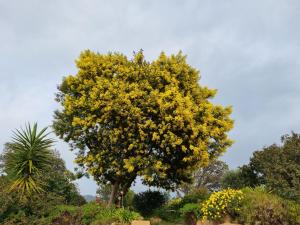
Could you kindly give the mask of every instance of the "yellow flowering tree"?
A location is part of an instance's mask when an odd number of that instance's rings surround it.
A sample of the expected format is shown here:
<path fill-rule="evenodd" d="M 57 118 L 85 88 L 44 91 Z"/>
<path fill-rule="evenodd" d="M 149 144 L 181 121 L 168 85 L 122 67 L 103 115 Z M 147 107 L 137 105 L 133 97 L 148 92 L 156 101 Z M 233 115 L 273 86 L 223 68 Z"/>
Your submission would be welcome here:
<path fill-rule="evenodd" d="M 190 181 L 191 173 L 195 168 L 205 165 L 212 159 L 218 157 L 233 142 L 228 138 L 227 133 L 233 126 L 233 122 L 230 118 L 231 108 L 212 104 L 209 100 L 214 97 L 216 91 L 199 85 L 199 71 L 187 64 L 185 56 L 180 53 L 176 55 L 166 56 L 163 52 L 153 63 L 145 60 L 142 51 L 136 53 L 132 60 L 119 53 L 100 54 L 89 51 L 84 51 L 76 62 L 78 70 L 77 74 L 66 76 L 58 87 L 57 100 L 62 107 L 55 112 L 53 127 L 57 135 L 58 135 L 71 145 L 72 149 L 78 149 L 76 162 L 90 173 L 98 183 L 108 183 L 113 185 L 110 202 L 112 203 L 118 190 L 122 189 L 126 192 L 137 176 L 141 176 L 145 184 L 172 189 L 182 182 Z"/>

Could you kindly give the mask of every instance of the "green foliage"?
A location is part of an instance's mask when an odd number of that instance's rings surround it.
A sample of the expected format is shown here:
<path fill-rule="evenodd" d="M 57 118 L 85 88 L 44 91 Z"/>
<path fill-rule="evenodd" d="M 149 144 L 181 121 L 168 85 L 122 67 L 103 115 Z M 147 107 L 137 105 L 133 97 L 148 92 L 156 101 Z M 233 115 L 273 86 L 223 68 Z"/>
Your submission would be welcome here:
<path fill-rule="evenodd" d="M 294 200 L 300 203 L 300 180 L 299 176 L 300 166 L 300 134 L 293 133 L 290 135 L 284 135 L 281 139 L 283 145 L 278 145 L 274 144 L 259 151 L 255 151 L 252 156 L 248 165 L 244 165 L 239 169 L 235 171 L 231 171 L 224 176 L 222 182 L 223 189 L 228 187 L 232 188 L 255 187 L 261 185 L 265 185 L 267 189 L 284 198 Z"/>
<path fill-rule="evenodd" d="M 267 187 L 275 193 L 285 198 L 291 199 L 296 201 L 300 204 L 300 178 L 299 174 L 300 168 L 300 135 L 293 133 L 290 135 L 286 135 L 282 137 L 282 146 L 275 145 L 275 144 L 265 148 L 263 150 L 254 152 L 249 164 L 254 174 L 257 174 L 258 176 Z"/>
<path fill-rule="evenodd" d="M 124 198 L 123 205 L 124 203 L 124 207 L 129 208 L 133 208 L 133 200 L 135 195 L 134 191 L 133 191 L 129 189 Z"/>
<path fill-rule="evenodd" d="M 36 225 L 36 220 L 35 222 L 34 218 L 27 217 L 23 211 L 19 211 L 15 214 L 12 214 L 3 221 L 2 222 L 1 224 L 4 225 Z"/>
<path fill-rule="evenodd" d="M 155 191 L 147 190 L 149 191 L 142 192 L 134 196 L 133 203 L 134 208 L 143 216 L 147 217 L 153 214 L 154 210 L 162 206 L 167 200 L 165 195 L 159 191 Z"/>
<path fill-rule="evenodd" d="M 16 223 L 17 215 L 24 214 L 26 218 L 30 218 L 30 220 L 33 224 L 37 219 L 44 217 L 48 217 L 51 212 L 57 205 L 68 204 L 80 205 L 85 202 L 82 196 L 78 192 L 77 188 L 72 182 L 73 176 L 65 167 L 64 161 L 60 158 L 58 154 L 51 150 L 48 151 L 51 152 L 51 163 L 47 166 L 48 170 L 43 172 L 43 174 L 35 174 L 35 179 L 38 179 L 43 185 L 43 191 L 39 192 L 32 192 L 28 198 L 20 198 L 19 193 L 10 191 L 7 188 L 12 181 L 8 175 L 6 176 L 2 175 L 0 178 L 0 224 L 5 221 L 7 223 Z M 1 156 L 0 160 L 3 166 L 3 170 L 7 171 L 6 165 L 7 154 L 11 154 L 14 149 L 7 148 Z"/>
<path fill-rule="evenodd" d="M 96 225 L 101 224 L 105 225 L 113 223 L 118 223 L 122 224 L 129 223 L 133 220 L 141 218 L 139 214 L 135 212 L 124 209 L 110 208 L 105 207 L 94 202 L 90 202 L 80 207 L 76 206 L 59 205 L 53 209 L 48 217 L 39 220 L 40 223 L 46 225 L 48 224 L 71 225 L 75 224 L 80 225 Z"/>
<path fill-rule="evenodd" d="M 93 202 L 92 202 L 83 206 L 82 210 L 83 214 L 82 216 L 82 220 L 84 224 L 107 224 L 107 222 L 112 221 L 110 222 L 130 223 L 132 220 L 141 218 L 140 217 L 138 213 L 124 209 L 121 208 L 119 209 L 112 207 L 110 208 L 104 207 Z"/>
<path fill-rule="evenodd" d="M 94 223 L 101 222 L 101 221 L 114 220 L 115 222 L 119 222 L 123 224 L 125 223 L 129 223 L 133 220 L 140 219 L 141 217 L 138 213 L 124 209 L 120 208 L 121 209 L 109 208 L 111 209 L 106 209 L 102 210 L 99 214 L 96 215 L 96 219 Z"/>
<path fill-rule="evenodd" d="M 277 196 L 266 192 L 264 189 L 260 188 L 252 189 L 248 188 L 243 190 L 244 195 L 244 199 L 242 201 L 242 206 L 239 215 L 239 220 L 244 223 L 252 225 L 259 224 L 269 225 L 280 224 L 286 224 L 293 225 L 300 224 L 293 221 L 295 218 L 289 217 L 289 208 L 285 204 L 284 200 Z"/>
<path fill-rule="evenodd" d="M 3 175 L 1 175 L 0 178 L 0 223 L 4 221 L 4 219 L 8 217 L 10 213 L 11 214 L 14 214 L 18 212 L 19 208 L 17 204 L 15 203 L 17 202 L 15 194 L 16 193 L 12 193 L 8 192 L 7 187 L 9 185 L 9 181 L 7 177 Z"/>
<path fill-rule="evenodd" d="M 185 220 L 185 224 L 190 225 L 196 225 L 197 220 L 202 216 L 201 214 L 200 205 L 195 203 L 187 203 L 189 204 L 185 204 L 180 210 L 180 213 L 184 215 Z"/>
<path fill-rule="evenodd" d="M 198 188 L 200 189 L 195 189 L 189 193 L 185 195 L 182 199 L 182 205 L 184 205 L 190 203 L 200 203 L 204 201 L 209 197 L 209 193 L 207 189 L 205 188 Z"/>
<path fill-rule="evenodd" d="M 201 203 L 206 200 L 209 196 L 208 190 L 204 188 L 199 188 L 201 189 L 194 190 L 182 198 L 178 198 L 172 199 L 163 206 L 156 210 L 155 209 L 154 215 L 157 216 L 165 221 L 173 222 L 174 224 L 180 220 L 184 211 L 189 209 L 189 208 L 197 205 L 198 210 L 200 203 Z M 186 212 L 185 219 L 194 221 L 194 219 L 198 217 L 200 213 L 199 209 L 198 212 L 194 211 L 195 212 Z"/>
<path fill-rule="evenodd" d="M 59 225 L 71 225 L 75 224 L 77 225 L 81 225 L 81 216 L 82 214 L 79 207 L 75 206 L 67 205 L 58 205 L 53 208 L 52 208 L 48 216 L 41 218 L 38 222 L 40 223 L 38 224 L 50 225 L 54 224 Z"/>
<path fill-rule="evenodd" d="M 117 191 L 120 185 L 127 190 L 139 174 L 146 184 L 156 186 L 173 189 L 180 183 L 189 181 L 193 170 L 207 164 L 210 160 L 219 156 L 231 145 L 232 141 L 228 138 L 227 133 L 233 126 L 233 122 L 230 118 L 231 108 L 212 104 L 209 100 L 214 97 L 216 91 L 199 85 L 199 71 L 187 64 L 186 59 L 181 53 L 169 57 L 162 53 L 154 62 L 147 62 L 144 58 L 142 51 L 136 53 L 132 60 L 121 54 L 115 53 L 101 54 L 85 50 L 76 62 L 78 71 L 76 75 L 67 76 L 60 85 L 56 100 L 61 104 L 62 108 L 55 112 L 53 127 L 57 135 L 69 143 L 73 149 L 78 149 L 76 162 L 95 178 L 98 183 L 111 183 Z"/>
<path fill-rule="evenodd" d="M 291 201 L 285 200 L 284 203 L 285 206 L 287 211 L 289 223 L 287 224 L 294 225 L 300 225 L 300 204 L 294 201 Z"/>
<path fill-rule="evenodd" d="M 81 205 L 85 203 L 87 203 L 86 202 L 83 196 L 81 196 L 77 188 L 73 182 L 72 181 L 74 180 L 75 176 L 73 173 L 66 169 L 65 163 L 60 157 L 58 153 L 59 152 L 53 152 L 54 154 L 49 170 L 44 172 L 42 177 L 39 178 L 44 181 L 44 191 L 48 193 L 53 193 L 64 198 L 64 204 L 75 205 Z"/>
<path fill-rule="evenodd" d="M 246 187 L 254 187 L 260 185 L 261 183 L 260 179 L 257 176 L 248 165 L 245 165 L 235 170 L 228 171 L 228 172 L 224 174 L 221 180 L 221 185 L 223 189 L 231 188 L 234 189 L 240 189 Z"/>
<path fill-rule="evenodd" d="M 182 198 L 173 198 L 175 199 L 171 199 L 168 203 L 167 201 L 166 207 L 172 210 L 177 210 L 181 208 L 185 203 L 183 202 Z"/>
<path fill-rule="evenodd" d="M 64 197 L 56 195 L 55 193 L 50 192 L 32 193 L 30 198 L 26 199 L 20 198 L 18 193 L 12 192 L 8 192 L 6 187 L 9 183 L 8 177 L 2 176 L 0 180 L 0 224 L 4 223 L 17 223 L 16 220 L 20 220 L 19 215 L 24 214 L 24 220 L 29 218 L 32 223 L 37 219 L 41 217 L 48 216 L 49 212 L 58 204 L 63 204 L 65 201 Z M 28 222 L 23 224 L 29 224 Z"/>
<path fill-rule="evenodd" d="M 161 207 L 155 210 L 154 209 L 153 215 L 164 220 L 165 221 L 169 221 L 173 222 L 177 221 L 180 217 L 179 209 L 183 206 L 182 199 L 180 198 L 175 198 L 177 199 L 172 199 L 164 205 Z"/>
<path fill-rule="evenodd" d="M 196 214 L 196 215 L 200 213 L 200 208 L 199 204 L 192 203 L 188 203 L 184 205 L 180 210 L 180 212 L 184 214 L 186 213 L 190 213 L 192 212 Z"/>
<path fill-rule="evenodd" d="M 103 210 L 104 208 L 103 206 L 98 204 L 95 202 L 91 202 L 84 205 L 83 204 L 82 210 L 83 214 L 82 216 L 82 220 L 84 224 L 89 224 L 93 221 L 97 214 Z"/>
<path fill-rule="evenodd" d="M 29 123 L 24 129 L 14 131 L 13 141 L 6 144 L 6 148 L 3 159 L 4 171 L 12 181 L 12 186 L 11 184 L 10 190 L 14 191 L 19 192 L 21 197 L 23 197 L 27 195 L 31 195 L 32 192 L 40 192 L 42 189 L 42 183 L 39 178 L 43 172 L 47 171 L 53 157 L 50 149 L 52 146 L 54 140 L 47 138 L 48 134 L 46 132 L 47 127 L 38 132 L 36 123 L 31 127 Z"/>

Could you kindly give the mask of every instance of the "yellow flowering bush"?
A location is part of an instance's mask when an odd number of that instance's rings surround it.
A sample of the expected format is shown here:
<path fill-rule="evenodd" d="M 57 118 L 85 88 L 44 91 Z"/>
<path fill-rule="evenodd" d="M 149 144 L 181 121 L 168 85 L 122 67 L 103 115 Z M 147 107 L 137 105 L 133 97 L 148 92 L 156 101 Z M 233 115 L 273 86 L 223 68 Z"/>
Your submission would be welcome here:
<path fill-rule="evenodd" d="M 226 190 L 215 192 L 210 196 L 208 200 L 203 203 L 201 209 L 202 217 L 203 219 L 218 220 L 222 218 L 223 216 L 227 215 L 231 215 L 238 212 L 240 209 L 240 205 L 241 201 L 243 198 L 243 194 L 241 190 L 227 189 Z"/>

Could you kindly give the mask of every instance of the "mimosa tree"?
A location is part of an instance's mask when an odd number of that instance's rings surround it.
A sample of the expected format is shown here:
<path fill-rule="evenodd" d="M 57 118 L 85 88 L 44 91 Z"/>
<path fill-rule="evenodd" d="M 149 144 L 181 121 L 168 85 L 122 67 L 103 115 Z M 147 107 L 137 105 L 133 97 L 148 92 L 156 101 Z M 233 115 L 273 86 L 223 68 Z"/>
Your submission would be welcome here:
<path fill-rule="evenodd" d="M 230 118 L 231 108 L 213 104 L 209 101 L 216 95 L 216 90 L 212 90 L 199 84 L 199 71 L 187 64 L 185 56 L 180 53 L 176 55 L 166 56 L 163 52 L 153 63 L 145 60 L 142 51 L 135 54 L 132 60 L 119 53 L 100 54 L 89 51 L 84 51 L 76 62 L 78 69 L 77 74 L 66 76 L 58 87 L 57 100 L 62 107 L 55 112 L 53 127 L 57 135 L 69 143 L 71 147 L 77 151 L 76 162 L 90 173 L 98 183 L 108 183 L 113 186 L 111 195 L 110 204 L 114 201 L 116 193 L 121 189 L 126 192 L 137 176 L 141 176 L 145 184 L 173 190 L 178 184 L 189 181 L 192 173 L 195 169 L 205 165 L 211 160 L 223 153 L 232 142 L 226 134 L 233 126 L 233 122 Z"/>

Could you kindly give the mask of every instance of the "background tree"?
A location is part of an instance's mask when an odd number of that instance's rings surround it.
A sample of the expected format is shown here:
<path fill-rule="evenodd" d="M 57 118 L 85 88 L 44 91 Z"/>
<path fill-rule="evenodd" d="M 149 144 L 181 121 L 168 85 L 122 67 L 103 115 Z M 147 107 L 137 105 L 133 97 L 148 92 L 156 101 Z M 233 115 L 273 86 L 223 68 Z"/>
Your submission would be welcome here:
<path fill-rule="evenodd" d="M 185 184 L 181 185 L 180 191 L 186 194 L 198 189 L 202 189 L 207 188 L 210 192 L 217 191 L 221 188 L 221 181 L 224 174 L 228 172 L 228 166 L 225 162 L 218 160 L 214 160 L 210 162 L 208 166 L 202 167 L 196 170 L 193 174 L 193 180 L 192 184 Z"/>
<path fill-rule="evenodd" d="M 63 203 L 73 205 L 82 205 L 86 202 L 83 196 L 79 193 L 78 189 L 74 183 L 76 176 L 70 171 L 66 168 L 64 160 L 62 159 L 57 151 L 53 151 L 53 158 L 49 170 L 43 173 L 42 177 L 40 177 L 44 184 L 43 189 L 45 193 L 52 193 L 63 198 Z"/>
<path fill-rule="evenodd" d="M 258 177 L 254 174 L 252 170 L 248 165 L 243 165 L 245 166 L 240 167 L 237 169 L 226 172 L 221 179 L 221 184 L 222 188 L 226 188 L 239 189 L 246 187 L 253 187 L 261 185 L 262 183 Z"/>
<path fill-rule="evenodd" d="M 106 203 L 108 203 L 110 198 L 110 196 L 112 189 L 112 185 L 110 184 L 100 184 L 96 192 L 97 194 L 98 197 L 99 195 L 100 200 Z"/>
<path fill-rule="evenodd" d="M 253 174 L 255 174 L 260 183 L 265 185 L 274 192 L 283 197 L 295 200 L 300 202 L 300 135 L 295 133 L 290 134 L 292 135 L 285 135 L 281 137 L 282 144 L 281 146 L 274 144 L 268 147 L 265 147 L 263 150 L 254 152 L 250 160 L 249 166 L 251 169 Z"/>
<path fill-rule="evenodd" d="M 235 188 L 237 189 L 245 187 L 253 187 L 263 185 L 268 189 L 277 194 L 285 198 L 291 199 L 300 202 L 300 135 L 295 133 L 282 136 L 281 140 L 283 144 L 279 145 L 275 144 L 254 152 L 248 165 L 245 165 L 236 170 L 230 171 L 223 176 L 222 183 L 223 188 Z"/>
<path fill-rule="evenodd" d="M 69 142 L 72 149 L 78 149 L 76 162 L 86 169 L 98 183 L 109 183 L 113 186 L 110 198 L 110 203 L 114 202 L 117 191 L 121 188 L 125 193 L 138 175 L 142 176 L 143 182 L 149 185 L 162 187 L 168 189 L 173 189 L 182 182 L 188 182 L 194 169 L 204 165 L 221 154 L 232 144 L 226 133 L 233 127 L 233 122 L 230 118 L 231 108 L 212 104 L 209 100 L 214 97 L 216 91 L 199 85 L 199 71 L 186 63 L 186 57 L 180 53 L 169 57 L 162 53 L 157 60 L 150 62 L 145 61 L 142 51 L 135 54 L 133 60 L 128 60 L 126 56 L 116 53 L 102 54 L 84 51 L 76 62 L 78 69 L 77 75 L 67 76 L 59 86 L 56 100 L 61 104 L 62 109 L 55 112 L 53 127 L 57 135 Z"/>

